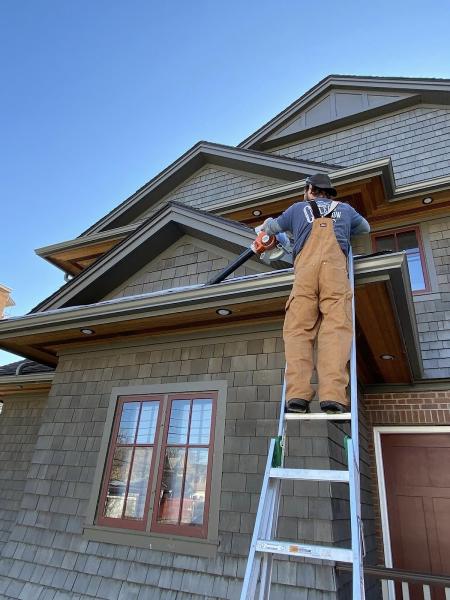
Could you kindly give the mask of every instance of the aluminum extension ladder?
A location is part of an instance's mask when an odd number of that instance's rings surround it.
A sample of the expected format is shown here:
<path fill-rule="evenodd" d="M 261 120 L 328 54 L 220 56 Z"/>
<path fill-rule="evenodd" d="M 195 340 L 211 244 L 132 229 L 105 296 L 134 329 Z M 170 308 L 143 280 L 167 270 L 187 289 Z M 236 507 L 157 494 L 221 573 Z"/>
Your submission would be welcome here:
<path fill-rule="evenodd" d="M 284 413 L 285 397 L 285 381 L 283 387 L 278 434 L 277 438 L 271 440 L 257 513 L 240 600 L 269 600 L 272 573 L 273 555 L 284 555 L 350 563 L 353 565 L 352 596 L 353 600 L 365 600 L 363 568 L 363 539 L 360 494 L 358 417 L 356 364 L 354 293 L 352 303 L 353 335 L 350 362 L 351 413 L 338 414 L 315 413 L 305 414 Z M 282 480 L 301 480 L 349 483 L 351 534 L 351 549 L 328 546 L 304 544 L 298 541 L 282 541 L 274 539 L 276 533 Z M 296 469 L 284 468 L 284 440 L 287 420 L 314 420 L 351 421 L 351 437 L 346 440 L 348 463 L 348 470 Z M 349 259 L 349 278 L 354 292 L 354 277 L 353 256 L 350 248 Z M 257 591 L 258 577 L 260 581 L 258 596 Z"/>

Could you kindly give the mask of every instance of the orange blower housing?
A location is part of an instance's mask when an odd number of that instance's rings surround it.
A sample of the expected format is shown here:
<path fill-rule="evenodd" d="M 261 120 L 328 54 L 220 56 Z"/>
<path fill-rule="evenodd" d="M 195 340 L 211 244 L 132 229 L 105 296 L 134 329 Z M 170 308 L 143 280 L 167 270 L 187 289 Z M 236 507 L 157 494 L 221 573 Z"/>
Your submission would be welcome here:
<path fill-rule="evenodd" d="M 277 239 L 275 235 L 270 235 L 263 231 L 261 231 L 257 236 L 253 243 L 252 242 L 251 248 L 255 254 L 260 255 L 265 252 L 274 248 L 277 244 Z"/>

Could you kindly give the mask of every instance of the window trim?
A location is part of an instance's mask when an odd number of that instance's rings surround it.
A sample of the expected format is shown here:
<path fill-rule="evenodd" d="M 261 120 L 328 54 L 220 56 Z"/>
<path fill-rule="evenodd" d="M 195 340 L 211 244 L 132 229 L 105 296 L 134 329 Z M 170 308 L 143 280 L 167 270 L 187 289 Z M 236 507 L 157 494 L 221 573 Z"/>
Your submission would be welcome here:
<path fill-rule="evenodd" d="M 107 543 L 119 543 L 157 550 L 177 552 L 211 558 L 215 556 L 219 543 L 218 535 L 225 425 L 228 380 L 213 380 L 203 381 L 146 385 L 131 385 L 112 389 L 91 489 L 91 493 L 86 512 L 83 534 L 87 539 Z M 96 517 L 101 485 L 112 431 L 118 398 L 121 396 L 169 394 L 200 392 L 217 392 L 216 415 L 214 433 L 214 451 L 212 456 L 207 537 L 201 538 L 149 531 L 149 526 L 145 531 L 99 525 L 96 521 Z M 161 445 L 159 445 L 154 454 L 155 460 L 159 465 Z M 153 507 L 155 488 L 150 493 L 150 502 Z M 161 419 L 159 435 L 165 424 L 165 418 Z M 151 519 L 147 519 L 148 525 Z"/>
<path fill-rule="evenodd" d="M 426 256 L 422 238 L 422 234 L 419 225 L 412 225 L 399 228 L 387 229 L 375 232 L 371 234 L 372 250 L 376 253 L 376 242 L 378 238 L 387 237 L 393 234 L 397 245 L 397 234 L 409 231 L 414 231 L 416 235 L 423 275 L 425 284 L 425 288 L 414 290 L 411 289 L 413 295 L 416 296 L 424 294 L 429 294 L 431 291 L 431 284 L 428 270 Z"/>

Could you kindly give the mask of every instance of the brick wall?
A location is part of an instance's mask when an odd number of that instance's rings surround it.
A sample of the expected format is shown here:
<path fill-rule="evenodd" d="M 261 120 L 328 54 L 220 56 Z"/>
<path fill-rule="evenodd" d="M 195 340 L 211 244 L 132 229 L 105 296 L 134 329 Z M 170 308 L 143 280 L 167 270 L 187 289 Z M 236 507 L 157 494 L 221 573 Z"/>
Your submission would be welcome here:
<path fill-rule="evenodd" d="M 29 399 L 18 397 L 3 398 L 3 408 L 0 414 L 0 551 L 3 544 L 8 540 L 11 529 L 17 517 L 37 437 L 41 414 L 46 400 L 42 398 Z"/>
<path fill-rule="evenodd" d="M 110 299 L 183 286 L 193 285 L 204 283 L 227 266 L 236 257 L 229 253 L 229 258 L 225 257 L 223 252 L 214 252 L 201 247 L 201 242 L 197 242 L 189 237 L 185 236 L 155 259 L 148 264 L 129 279 L 119 288 L 108 294 L 105 299 Z M 238 277 L 244 275 L 253 274 L 258 270 L 271 269 L 260 262 L 252 267 L 253 260 L 231 274 L 229 278 Z"/>
<path fill-rule="evenodd" d="M 23 498 L 0 564 L 0 598 L 99 598 L 116 599 L 149 598 L 187 600 L 210 598 L 236 599 L 239 594 L 259 497 L 269 438 L 276 432 L 284 361 L 281 330 L 260 332 L 150 345 L 143 342 L 101 351 L 61 356 L 48 402 L 44 410 Z M 228 389 L 219 526 L 220 546 L 216 559 L 208 559 L 89 541 L 81 535 L 112 386 L 193 381 L 228 380 Z M 333 541 L 331 501 L 327 484 L 286 482 L 281 508 L 280 537 L 327 542 Z M 307 593 L 309 599 L 330 600 L 336 598 L 334 572 L 331 566 L 282 560 L 274 562 L 273 599 L 297 598 Z M 289 442 L 290 466 L 331 468 L 327 423 L 292 423 Z"/>
<path fill-rule="evenodd" d="M 395 425 L 450 425 L 450 390 L 439 391 L 398 392 L 366 394 L 364 398 L 364 406 L 370 426 Z M 377 555 L 379 564 L 384 564 L 384 558 L 379 498 L 374 443 L 372 433 L 368 449 L 370 456 L 372 490 L 373 490 L 377 546 Z"/>
<path fill-rule="evenodd" d="M 418 106 L 398 113 L 377 118 L 333 133 L 325 134 L 282 148 L 273 150 L 275 154 L 348 166 L 383 157 L 391 156 L 397 185 L 420 181 L 450 174 L 450 109 L 440 107 Z"/>

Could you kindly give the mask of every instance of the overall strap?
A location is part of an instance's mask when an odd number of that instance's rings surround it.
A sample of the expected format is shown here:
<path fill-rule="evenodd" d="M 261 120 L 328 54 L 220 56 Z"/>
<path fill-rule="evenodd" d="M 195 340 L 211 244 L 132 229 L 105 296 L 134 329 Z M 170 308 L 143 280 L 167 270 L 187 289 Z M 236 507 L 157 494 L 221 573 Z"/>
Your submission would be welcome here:
<path fill-rule="evenodd" d="M 313 200 L 309 201 L 308 199 L 308 202 L 312 210 L 314 218 L 316 219 L 321 217 L 322 216 L 318 207 L 317 203 Z"/>

